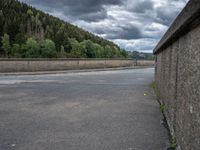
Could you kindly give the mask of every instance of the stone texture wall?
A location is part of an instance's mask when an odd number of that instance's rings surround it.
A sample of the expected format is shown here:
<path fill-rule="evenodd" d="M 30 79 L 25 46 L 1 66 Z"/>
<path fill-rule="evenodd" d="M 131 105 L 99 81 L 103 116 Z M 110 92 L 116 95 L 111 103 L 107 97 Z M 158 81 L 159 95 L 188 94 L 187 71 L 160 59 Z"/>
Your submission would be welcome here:
<path fill-rule="evenodd" d="M 134 62 L 133 60 L 129 59 L 107 59 L 109 60 L 103 59 L 0 59 L 0 72 L 18 72 L 37 71 L 47 71 L 66 70 L 86 69 L 101 68 L 107 68 L 124 67 L 133 66 Z"/>
<path fill-rule="evenodd" d="M 171 132 L 177 139 L 178 149 L 185 150 L 200 150 L 200 25 L 196 22 L 195 26 L 191 26 L 188 24 L 182 24 L 186 27 L 190 27 L 187 31 L 187 33 L 181 34 L 175 39 L 163 47 L 161 43 L 159 48 L 157 47 L 154 52 L 157 58 L 156 61 L 155 79 L 157 86 L 161 103 L 165 105 L 165 113 Z M 194 5 L 200 5 L 200 1 L 191 0 L 184 10 L 185 11 L 187 7 L 191 7 Z M 183 13 L 181 13 L 178 18 L 182 17 Z M 175 32 L 173 37 L 179 32 Z M 200 20 L 200 14 L 197 18 Z M 191 19 L 190 25 L 193 21 Z M 194 20 L 196 20 L 195 16 Z M 198 11 L 199 14 L 199 8 Z"/>
<path fill-rule="evenodd" d="M 134 65 L 141 66 L 154 66 L 155 65 L 155 61 L 147 60 L 138 60 L 136 64 Z"/>

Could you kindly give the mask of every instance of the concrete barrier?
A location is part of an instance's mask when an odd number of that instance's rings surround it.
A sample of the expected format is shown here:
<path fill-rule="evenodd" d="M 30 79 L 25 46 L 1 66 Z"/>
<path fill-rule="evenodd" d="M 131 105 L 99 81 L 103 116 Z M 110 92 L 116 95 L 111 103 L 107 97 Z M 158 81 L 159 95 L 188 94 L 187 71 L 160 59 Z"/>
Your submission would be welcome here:
<path fill-rule="evenodd" d="M 42 71 L 53 71 L 68 70 L 87 69 L 110 68 L 123 67 L 125 67 L 133 66 L 135 62 L 131 59 L 0 59 L 0 72 L 23 72 Z M 146 63 L 141 63 L 141 65 L 146 65 Z"/>
<path fill-rule="evenodd" d="M 154 66 L 155 65 L 155 61 L 149 60 L 138 60 L 135 65 L 138 66 Z"/>
<path fill-rule="evenodd" d="M 185 150 L 199 150 L 200 144 L 200 0 L 190 0 L 187 5 L 183 10 L 169 29 L 163 37 L 153 52 L 156 56 L 156 68 L 155 79 L 157 87 L 159 94 L 159 98 L 163 105 L 165 105 L 165 113 L 171 132 L 176 138 L 178 146 L 178 149 Z"/>

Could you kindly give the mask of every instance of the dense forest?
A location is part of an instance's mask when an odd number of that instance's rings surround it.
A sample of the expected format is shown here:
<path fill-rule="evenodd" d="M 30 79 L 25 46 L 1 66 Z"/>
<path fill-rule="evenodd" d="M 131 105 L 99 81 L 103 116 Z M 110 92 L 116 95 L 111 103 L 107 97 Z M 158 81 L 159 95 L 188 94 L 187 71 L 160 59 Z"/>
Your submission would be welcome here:
<path fill-rule="evenodd" d="M 0 57 L 17 58 L 124 58 L 128 56 L 127 52 L 121 49 L 114 43 L 94 35 L 80 28 L 69 23 L 65 22 L 58 18 L 52 16 L 36 9 L 28 5 L 15 0 L 0 0 Z"/>

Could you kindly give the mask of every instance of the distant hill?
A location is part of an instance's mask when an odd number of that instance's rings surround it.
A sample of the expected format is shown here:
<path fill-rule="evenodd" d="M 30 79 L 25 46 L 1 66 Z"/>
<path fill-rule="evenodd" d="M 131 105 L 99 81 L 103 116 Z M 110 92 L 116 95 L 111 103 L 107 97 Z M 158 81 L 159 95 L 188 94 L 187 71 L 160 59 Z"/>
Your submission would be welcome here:
<path fill-rule="evenodd" d="M 141 60 L 155 60 L 155 56 L 151 53 L 147 53 L 135 51 L 131 52 L 128 52 L 129 57 L 134 59 Z"/>
<path fill-rule="evenodd" d="M 114 43 L 99 37 L 80 28 L 43 12 L 36 9 L 23 3 L 19 2 L 15 0 L 0 0 L 0 42 L 0 57 L 20 57 L 24 58 L 53 57 L 59 57 L 66 58 L 70 57 L 83 58 L 120 58 L 127 57 L 126 51 L 122 50 Z"/>

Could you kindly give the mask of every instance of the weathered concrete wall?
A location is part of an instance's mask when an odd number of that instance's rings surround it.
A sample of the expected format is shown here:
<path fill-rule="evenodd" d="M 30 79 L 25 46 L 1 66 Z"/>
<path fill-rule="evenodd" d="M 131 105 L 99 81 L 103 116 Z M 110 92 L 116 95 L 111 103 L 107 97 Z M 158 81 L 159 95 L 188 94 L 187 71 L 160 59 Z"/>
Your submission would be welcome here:
<path fill-rule="evenodd" d="M 165 106 L 165 113 L 172 133 L 177 139 L 178 148 L 182 150 L 200 150 L 200 22 L 200 0 L 191 0 L 178 17 L 155 49 L 154 52 L 157 58 L 156 61 L 156 72 L 155 79 L 157 86 L 159 94 L 159 98 Z M 180 25 L 176 22 L 181 20 Z"/>
<path fill-rule="evenodd" d="M 155 65 L 155 61 L 149 60 L 138 60 L 136 64 L 134 65 L 139 66 L 154 66 Z"/>
<path fill-rule="evenodd" d="M 102 68 L 108 68 L 121 67 L 125 67 L 132 66 L 134 63 L 134 61 L 130 59 L 84 59 L 0 59 L 0 72 L 18 72 L 25 71 L 23 72 L 30 71 L 47 71 L 64 70 L 68 70 L 72 69 L 74 70 L 79 69 L 83 69 Z"/>

